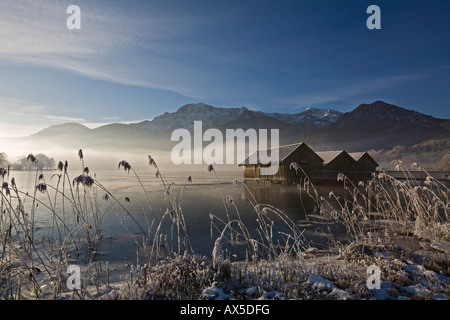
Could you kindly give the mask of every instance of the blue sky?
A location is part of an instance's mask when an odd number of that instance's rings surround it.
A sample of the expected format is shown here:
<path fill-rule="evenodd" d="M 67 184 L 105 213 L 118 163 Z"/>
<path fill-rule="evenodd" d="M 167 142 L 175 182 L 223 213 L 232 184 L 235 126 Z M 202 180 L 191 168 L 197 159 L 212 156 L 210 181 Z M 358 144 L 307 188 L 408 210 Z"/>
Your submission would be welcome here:
<path fill-rule="evenodd" d="M 363 0 L 269 1 L 231 0 L 223 1 L 183 0 L 109 1 L 1 0 L 0 12 L 0 137 L 23 136 L 53 124 L 75 121 L 91 126 L 113 122 L 132 122 L 148 119 L 167 111 L 171 112 L 188 103 L 202 102 L 221 107 L 246 107 L 261 111 L 295 113 L 308 107 L 331 108 L 345 112 L 353 109 L 360 104 L 381 100 L 438 117 L 450 119 L 450 1 L 367 1 Z M 381 30 L 368 30 L 366 9 L 371 3 L 381 7 Z M 73 3 L 81 8 L 81 30 L 68 30 L 66 8 Z"/>

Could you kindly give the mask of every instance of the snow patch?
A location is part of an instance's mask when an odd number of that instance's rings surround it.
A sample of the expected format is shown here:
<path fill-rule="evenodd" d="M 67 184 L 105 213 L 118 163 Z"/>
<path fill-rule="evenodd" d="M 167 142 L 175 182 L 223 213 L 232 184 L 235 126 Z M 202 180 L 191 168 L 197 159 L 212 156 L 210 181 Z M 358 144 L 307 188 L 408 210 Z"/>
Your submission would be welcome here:
<path fill-rule="evenodd" d="M 307 280 L 307 284 L 311 290 L 314 290 L 318 292 L 328 291 L 330 296 L 339 299 L 346 300 L 350 298 L 350 296 L 348 292 L 337 287 L 334 283 L 327 279 L 319 275 L 315 274 L 309 276 Z"/>
<path fill-rule="evenodd" d="M 217 282 L 214 282 L 209 288 L 205 288 L 202 292 L 202 296 L 207 299 L 210 300 L 228 300 L 231 296 L 224 293 L 223 289 L 217 287 Z"/>
<path fill-rule="evenodd" d="M 401 287 L 401 291 L 414 295 L 421 295 L 421 296 L 435 300 L 446 299 L 445 295 L 443 294 L 436 294 L 431 291 L 419 283 L 418 285 L 413 285 L 405 287 Z"/>
<path fill-rule="evenodd" d="M 336 288 L 336 286 L 330 281 L 317 274 L 316 274 L 309 276 L 307 280 L 307 284 L 314 290 L 321 291 L 325 290 L 330 291 Z"/>

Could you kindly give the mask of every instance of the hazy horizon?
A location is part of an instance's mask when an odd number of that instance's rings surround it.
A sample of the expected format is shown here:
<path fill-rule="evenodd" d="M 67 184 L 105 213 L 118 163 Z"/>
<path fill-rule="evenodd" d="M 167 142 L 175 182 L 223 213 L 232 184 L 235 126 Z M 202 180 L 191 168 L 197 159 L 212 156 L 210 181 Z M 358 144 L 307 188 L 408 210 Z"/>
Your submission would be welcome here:
<path fill-rule="evenodd" d="M 0 13 L 0 102 L 2 137 L 14 137 L 28 135 L 54 124 L 75 122 L 90 126 L 112 123 L 128 123 L 152 118 L 167 111 L 172 112 L 185 104 L 201 101 L 217 107 L 244 107 L 265 112 L 294 113 L 313 107 L 347 112 L 359 104 L 381 100 L 440 118 L 449 118 L 449 38 L 450 5 L 448 1 L 411 1 L 407 3 L 379 0 L 382 22 L 380 30 L 369 30 L 366 26 L 368 1 L 261 1 L 257 3 L 242 1 L 210 2 L 202 0 L 184 1 L 148 1 L 118 2 L 81 0 L 76 3 L 80 7 L 81 30 L 69 30 L 66 25 L 68 1 L 4 0 Z"/>

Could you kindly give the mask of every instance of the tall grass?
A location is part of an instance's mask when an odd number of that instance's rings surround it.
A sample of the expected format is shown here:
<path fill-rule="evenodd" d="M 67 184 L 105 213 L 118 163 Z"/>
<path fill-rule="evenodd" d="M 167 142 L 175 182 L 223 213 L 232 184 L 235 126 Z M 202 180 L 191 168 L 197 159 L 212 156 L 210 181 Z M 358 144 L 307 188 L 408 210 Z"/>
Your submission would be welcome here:
<path fill-rule="evenodd" d="M 404 173 L 404 179 L 398 180 L 388 174 L 383 170 L 377 174 L 373 174 L 371 180 L 365 185 L 362 181 L 356 182 L 349 179 L 342 173 L 338 178 L 341 182 L 344 193 L 338 195 L 331 190 L 327 198 L 320 195 L 318 203 L 322 214 L 343 224 L 352 240 L 357 241 L 367 240 L 370 236 L 372 231 L 382 230 L 399 234 L 409 237 L 419 237 L 429 240 L 443 239 L 450 240 L 449 220 L 450 212 L 449 189 L 445 184 L 430 175 L 422 168 L 423 172 L 427 173 L 425 181 L 417 181 L 412 173 L 399 161 L 395 161 L 396 167 Z"/>
<path fill-rule="evenodd" d="M 84 155 L 81 148 L 78 153 L 81 164 L 81 173 L 74 178 L 69 177 L 67 161 L 58 163 L 58 172 L 47 179 L 31 153 L 28 158 L 35 166 L 35 185 L 32 194 L 19 190 L 14 179 L 7 170 L 1 170 L 2 187 L 0 197 L 0 299 L 57 299 L 69 296 L 74 299 L 94 298 L 91 287 L 99 294 L 103 290 L 106 298 L 201 298 L 203 289 L 223 279 L 254 286 L 258 276 L 280 288 L 293 281 L 304 281 L 305 266 L 303 258 L 312 249 L 305 234 L 306 229 L 295 222 L 285 213 L 269 203 L 258 203 L 246 184 L 235 179 L 232 183 L 247 191 L 246 199 L 251 206 L 255 227 L 249 228 L 233 198 L 222 191 L 222 183 L 213 165 L 206 166 L 216 183 L 214 190 L 221 199 L 225 216 L 217 212 L 210 214 L 210 237 L 214 245 L 211 254 L 206 256 L 197 255 L 191 243 L 183 208 L 183 199 L 192 183 L 192 177 L 188 175 L 178 191 L 161 170 L 153 157 L 148 156 L 148 164 L 163 188 L 161 199 L 165 208 L 158 213 L 150 201 L 149 192 L 137 171 L 125 160 L 119 161 L 118 168 L 133 174 L 144 195 L 148 211 L 144 210 L 142 218 L 125 205 L 129 198 L 121 199 L 107 189 L 85 165 Z M 450 240 L 449 217 L 450 213 L 449 190 L 445 185 L 430 176 L 422 184 L 400 163 L 395 163 L 406 177 L 401 182 L 382 171 L 365 184 L 352 181 L 342 174 L 338 175 L 341 193 L 330 191 L 327 196 L 320 193 L 308 178 L 298 182 L 300 200 L 305 195 L 314 201 L 317 213 L 344 227 L 352 243 L 366 243 L 375 240 L 374 234 L 400 234 L 405 237 L 425 239 L 429 241 Z M 136 257 L 128 274 L 119 276 L 126 280 L 119 291 L 111 291 L 110 264 L 98 260 L 103 233 L 103 217 L 112 212 L 135 243 Z M 75 263 L 83 263 L 83 284 L 81 290 L 68 291 L 64 282 L 68 279 L 67 266 Z M 138 232 L 134 232 L 123 216 L 128 217 Z M 291 170 L 301 170 L 300 166 L 292 162 Z M 50 217 L 46 224 L 42 222 L 44 217 Z M 231 263 L 233 255 L 239 262 Z M 262 287 L 256 291 L 263 293 Z M 241 297 L 251 297 L 250 293 Z M 346 273 L 345 278 L 353 277 Z M 307 218 L 312 214 L 305 212 Z"/>
<path fill-rule="evenodd" d="M 56 175 L 57 181 L 56 186 L 48 184 L 43 173 L 39 168 L 36 158 L 31 153 L 28 158 L 35 166 L 35 186 L 32 193 L 22 191 L 18 189 L 15 179 L 11 178 L 10 182 L 2 177 L 0 232 L 2 251 L 0 257 L 0 281 L 16 277 L 18 287 L 14 293 L 14 286 L 10 286 L 3 293 L 3 297 L 12 298 L 20 297 L 20 286 L 28 286 L 35 298 L 40 298 L 43 291 L 37 277 L 41 277 L 44 272 L 48 279 L 58 279 L 51 290 L 54 297 L 59 295 L 61 284 L 73 250 L 77 255 L 86 254 L 86 259 L 91 259 L 102 236 L 100 209 L 97 200 L 97 190 L 93 184 L 94 180 L 89 174 L 88 169 L 84 167 L 81 175 L 71 180 L 67 171 L 68 164 L 57 166 L 61 173 Z M 44 225 L 36 221 L 51 217 L 51 225 Z M 87 247 L 86 252 L 81 252 L 83 247 Z M 63 183 L 60 189 L 62 177 Z"/>

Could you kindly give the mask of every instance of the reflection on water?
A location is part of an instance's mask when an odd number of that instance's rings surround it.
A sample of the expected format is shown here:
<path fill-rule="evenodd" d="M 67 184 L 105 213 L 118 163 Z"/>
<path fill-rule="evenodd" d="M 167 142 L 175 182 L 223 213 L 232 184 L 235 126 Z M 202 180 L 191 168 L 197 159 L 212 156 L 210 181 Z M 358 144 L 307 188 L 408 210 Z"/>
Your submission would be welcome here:
<path fill-rule="evenodd" d="M 315 208 L 315 201 L 304 194 L 301 198 L 298 190 L 294 185 L 288 186 L 251 183 L 247 184 L 233 183 L 233 179 L 242 180 L 242 172 L 218 172 L 217 174 L 206 172 L 167 172 L 166 179 L 171 185 L 171 190 L 182 204 L 182 211 L 186 222 L 189 239 L 195 252 L 210 256 L 215 241 L 223 227 L 220 221 L 239 219 L 244 223 L 251 234 L 257 236 L 257 219 L 252 203 L 269 204 L 283 211 L 291 220 L 300 225 L 305 222 L 305 213 L 312 214 Z M 120 170 L 91 173 L 122 205 L 145 230 L 155 229 L 153 218 L 161 218 L 170 206 L 165 195 L 165 190 L 160 178 L 156 177 L 153 168 L 138 174 L 145 191 L 134 175 Z M 102 254 L 101 259 L 109 261 L 125 261 L 136 257 L 136 242 L 142 242 L 143 237 L 139 229 L 127 213 L 112 202 L 102 200 L 105 191 L 98 187 L 93 187 L 89 191 L 88 195 L 98 207 L 102 223 L 103 240 L 99 249 Z M 9 178 L 14 177 L 18 188 L 24 192 L 35 194 L 36 172 L 12 171 Z M 41 205 L 36 214 L 36 225 L 42 233 L 48 233 L 52 224 L 52 214 L 45 205 Z M 61 194 L 55 195 L 55 191 L 48 187 L 48 194 L 36 193 L 41 202 L 54 207 L 56 212 L 61 212 L 63 207 Z M 54 186 L 58 185 L 57 171 L 44 172 L 44 181 Z M 67 200 L 64 204 L 66 219 L 74 215 Z M 70 181 L 65 181 L 66 195 L 69 195 L 69 185 L 75 194 L 76 187 Z M 169 225 L 162 231 L 170 235 L 173 231 Z M 75 171 L 70 173 L 71 180 L 80 173 Z M 192 183 L 185 183 L 188 175 L 192 177 Z M 211 215 L 217 218 L 214 225 L 211 224 Z M 59 180 L 59 190 L 62 190 L 62 180 Z M 87 195 L 80 191 L 81 197 Z M 315 238 L 312 232 L 311 239 Z M 74 220 L 69 223 L 76 224 Z M 26 204 L 31 205 L 31 200 Z"/>
<path fill-rule="evenodd" d="M 305 217 L 305 213 L 310 214 L 314 212 L 316 205 L 316 203 L 314 199 L 306 195 L 303 191 L 301 194 L 295 185 L 268 184 L 266 183 L 246 183 L 244 190 L 245 194 L 248 199 L 253 200 L 260 204 L 269 204 L 276 207 L 284 212 L 294 220 Z"/>

